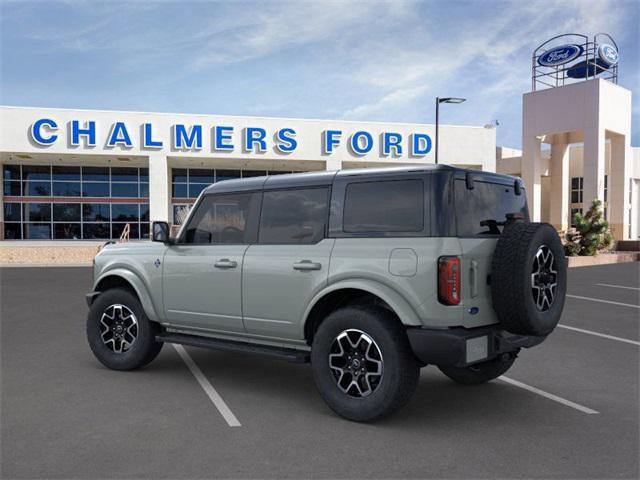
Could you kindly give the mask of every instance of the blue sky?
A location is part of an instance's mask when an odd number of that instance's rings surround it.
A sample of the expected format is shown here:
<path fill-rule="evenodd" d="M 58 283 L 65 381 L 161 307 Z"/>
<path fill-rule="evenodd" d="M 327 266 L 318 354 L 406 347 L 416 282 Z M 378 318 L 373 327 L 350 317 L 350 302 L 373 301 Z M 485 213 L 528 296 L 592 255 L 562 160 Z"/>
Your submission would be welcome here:
<path fill-rule="evenodd" d="M 635 0 L 483 1 L 283 1 L 245 2 L 187 1 L 22 1 L 0 0 L 1 79 L 0 104 L 9 105 L 310 118 L 433 123 L 435 96 L 459 96 L 469 98 L 463 105 L 446 105 L 441 112 L 442 123 L 480 125 L 499 119 L 498 144 L 519 147 L 521 142 L 521 94 L 530 90 L 531 51 L 553 35 L 569 32 L 592 34 L 603 31 L 612 34 L 620 48 L 620 84 L 634 91 L 633 145 L 640 145 L 640 59 L 640 2 Z"/>

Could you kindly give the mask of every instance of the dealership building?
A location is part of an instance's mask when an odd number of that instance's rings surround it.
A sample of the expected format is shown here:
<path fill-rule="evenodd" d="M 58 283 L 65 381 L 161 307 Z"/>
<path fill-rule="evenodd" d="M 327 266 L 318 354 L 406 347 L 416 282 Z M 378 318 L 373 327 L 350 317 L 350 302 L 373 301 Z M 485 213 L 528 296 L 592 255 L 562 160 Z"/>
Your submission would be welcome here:
<path fill-rule="evenodd" d="M 476 126 L 439 125 L 437 136 L 434 125 L 250 117 L 14 107 L 0 107 L 0 160 L 3 188 L 0 200 L 0 239 L 20 241 L 36 240 L 59 241 L 119 239 L 126 230 L 129 239 L 147 239 L 151 221 L 162 220 L 178 226 L 201 191 L 209 184 L 226 179 L 309 171 L 433 164 L 435 160 L 436 142 L 440 163 L 467 168 L 522 176 L 526 188 L 532 220 L 550 222 L 559 230 L 570 228 L 574 213 L 586 210 L 593 199 L 601 199 L 616 240 L 640 238 L 640 150 L 631 146 L 631 91 L 617 85 L 617 49 L 612 39 L 565 34 L 542 44 L 532 56 L 532 91 L 523 95 L 523 150 L 497 147 L 494 125 Z"/>

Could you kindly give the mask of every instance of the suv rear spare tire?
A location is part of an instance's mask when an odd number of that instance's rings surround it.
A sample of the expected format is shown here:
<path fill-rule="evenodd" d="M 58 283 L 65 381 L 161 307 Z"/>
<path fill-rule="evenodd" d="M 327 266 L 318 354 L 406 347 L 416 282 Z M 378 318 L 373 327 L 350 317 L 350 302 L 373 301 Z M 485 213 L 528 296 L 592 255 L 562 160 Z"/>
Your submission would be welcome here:
<path fill-rule="evenodd" d="M 561 241 L 555 229 L 547 223 L 533 223 L 517 221 L 506 225 L 497 243 L 492 262 L 491 286 L 493 307 L 503 327 L 512 334 L 545 336 L 551 333 L 559 322 L 565 301 L 567 278 L 567 265 Z"/>

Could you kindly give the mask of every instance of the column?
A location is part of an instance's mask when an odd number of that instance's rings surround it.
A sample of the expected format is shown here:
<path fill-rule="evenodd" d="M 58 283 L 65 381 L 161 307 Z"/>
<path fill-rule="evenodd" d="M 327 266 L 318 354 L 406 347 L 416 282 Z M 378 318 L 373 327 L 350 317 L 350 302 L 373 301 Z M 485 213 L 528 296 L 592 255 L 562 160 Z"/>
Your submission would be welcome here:
<path fill-rule="evenodd" d="M 583 177 L 583 211 L 585 212 L 590 208 L 592 200 L 597 199 L 604 202 L 604 185 L 605 163 L 605 130 L 598 125 L 584 130 L 584 136 Z"/>
<path fill-rule="evenodd" d="M 541 142 L 540 138 L 534 135 L 530 135 L 523 138 L 522 176 L 525 185 L 531 221 L 538 222 L 541 217 L 541 177 L 542 171 Z"/>
<path fill-rule="evenodd" d="M 610 169 L 608 181 L 608 192 L 609 214 L 610 226 L 611 232 L 616 240 L 620 240 L 629 239 L 629 211 L 631 206 L 629 202 L 630 190 L 630 182 L 632 162 L 632 153 L 628 135 L 614 135 L 611 139 L 611 154 Z"/>
<path fill-rule="evenodd" d="M 167 156 L 161 153 L 149 154 L 149 191 L 150 213 L 150 221 L 165 221 L 171 223 L 170 210 L 170 173 L 168 163 Z"/>
<path fill-rule="evenodd" d="M 550 166 L 551 186 L 550 211 L 550 222 L 557 230 L 562 231 L 567 230 L 569 217 L 569 151 L 566 134 L 555 135 L 551 150 Z"/>

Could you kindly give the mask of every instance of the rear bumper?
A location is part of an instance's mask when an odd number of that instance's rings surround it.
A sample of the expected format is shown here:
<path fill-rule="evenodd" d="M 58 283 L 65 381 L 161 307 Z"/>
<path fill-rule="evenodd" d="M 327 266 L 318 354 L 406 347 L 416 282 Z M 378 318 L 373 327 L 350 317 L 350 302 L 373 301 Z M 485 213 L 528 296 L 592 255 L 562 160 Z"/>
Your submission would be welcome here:
<path fill-rule="evenodd" d="M 529 348 L 542 342 L 547 336 L 531 336 L 513 335 L 501 329 L 499 325 L 468 329 L 460 327 L 444 329 L 410 328 L 406 330 L 413 351 L 417 358 L 424 363 L 442 366 L 464 367 L 472 364 L 490 360 L 504 353 L 516 351 L 521 348 Z"/>

